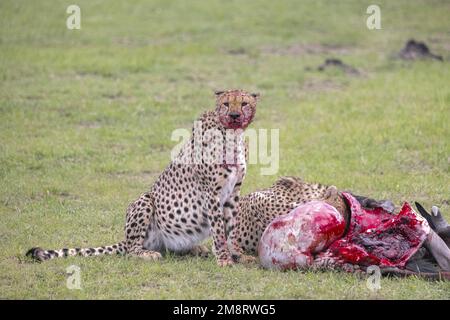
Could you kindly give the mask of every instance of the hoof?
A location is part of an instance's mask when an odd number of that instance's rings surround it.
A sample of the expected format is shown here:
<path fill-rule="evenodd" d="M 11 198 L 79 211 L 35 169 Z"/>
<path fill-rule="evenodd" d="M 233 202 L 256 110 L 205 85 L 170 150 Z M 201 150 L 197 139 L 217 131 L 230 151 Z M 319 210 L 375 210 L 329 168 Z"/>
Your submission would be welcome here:
<path fill-rule="evenodd" d="M 439 209 L 437 206 L 432 206 L 432 212 L 434 217 L 436 217 L 440 214 Z"/>

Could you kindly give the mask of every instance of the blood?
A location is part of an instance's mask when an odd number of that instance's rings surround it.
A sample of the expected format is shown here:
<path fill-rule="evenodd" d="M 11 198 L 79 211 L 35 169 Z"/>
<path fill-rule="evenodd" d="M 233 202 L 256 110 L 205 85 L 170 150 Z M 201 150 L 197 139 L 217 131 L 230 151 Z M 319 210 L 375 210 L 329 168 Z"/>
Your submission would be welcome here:
<path fill-rule="evenodd" d="M 321 201 L 313 201 L 299 206 L 286 215 L 276 218 L 266 229 L 260 241 L 258 251 L 262 265 L 268 268 L 277 268 L 281 270 L 303 268 L 313 265 L 318 257 L 324 257 L 335 265 L 343 265 L 350 264 L 363 266 L 376 265 L 383 267 L 387 266 L 403 268 L 408 260 L 420 247 L 428 235 L 430 228 L 426 221 L 415 213 L 409 204 L 405 203 L 397 215 L 391 214 L 381 208 L 370 210 L 362 208 L 358 201 L 349 194 L 343 193 L 344 197 L 351 211 L 351 218 L 347 233 L 344 234 L 346 227 L 345 220 L 335 208 Z"/>
<path fill-rule="evenodd" d="M 219 118 L 223 126 L 228 129 L 246 129 L 247 127 L 253 119 L 254 115 L 254 114 L 253 110 L 251 113 L 247 114 L 241 114 L 239 120 L 235 120 L 230 118 L 227 114 L 220 114 Z"/>
<path fill-rule="evenodd" d="M 274 229 L 278 229 L 286 225 L 287 223 L 286 221 L 282 220 L 277 220 L 277 219 L 272 222 L 272 228 Z"/>
<path fill-rule="evenodd" d="M 348 233 L 341 239 L 335 241 L 328 249 L 333 255 L 348 263 L 356 264 L 364 266 L 374 265 L 373 264 L 383 267 L 391 266 L 394 267 L 403 267 L 412 255 L 419 249 L 429 232 L 429 227 L 425 220 L 415 214 L 409 203 L 404 203 L 399 213 L 395 215 L 389 213 L 380 208 L 372 210 L 365 209 L 361 207 L 358 201 L 348 194 L 343 194 L 350 206 L 351 210 L 351 223 Z"/>

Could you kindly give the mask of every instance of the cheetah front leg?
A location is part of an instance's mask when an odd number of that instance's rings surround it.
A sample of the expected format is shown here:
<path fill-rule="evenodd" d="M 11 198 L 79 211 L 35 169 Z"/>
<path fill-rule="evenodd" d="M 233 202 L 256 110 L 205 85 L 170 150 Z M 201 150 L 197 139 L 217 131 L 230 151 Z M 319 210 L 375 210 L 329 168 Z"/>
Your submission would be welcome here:
<path fill-rule="evenodd" d="M 239 221 L 240 217 L 239 212 L 239 204 L 240 190 L 242 182 L 241 178 L 236 184 L 230 197 L 224 204 L 223 208 L 226 226 L 227 243 L 233 259 L 234 261 L 242 263 L 248 263 L 255 262 L 256 258 L 252 256 L 244 254 L 244 251 L 238 241 L 240 229 L 239 226 Z"/>
<path fill-rule="evenodd" d="M 219 266 L 226 266 L 231 265 L 234 263 L 229 251 L 227 244 L 225 230 L 225 225 L 223 213 L 221 206 L 220 199 L 218 195 L 211 197 L 208 207 L 209 207 L 209 213 L 208 217 L 211 228 L 211 231 L 213 239 L 213 251 L 216 258 Z"/>

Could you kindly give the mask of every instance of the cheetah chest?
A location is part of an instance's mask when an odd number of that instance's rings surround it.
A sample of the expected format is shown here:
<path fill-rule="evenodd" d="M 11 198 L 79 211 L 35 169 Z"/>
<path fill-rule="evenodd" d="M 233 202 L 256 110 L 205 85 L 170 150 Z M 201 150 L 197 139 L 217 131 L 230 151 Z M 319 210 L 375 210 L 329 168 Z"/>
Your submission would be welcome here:
<path fill-rule="evenodd" d="M 234 189 L 237 183 L 239 182 L 243 172 L 246 169 L 242 166 L 234 166 L 230 168 L 231 170 L 228 175 L 224 182 L 223 187 L 220 194 L 220 204 L 222 208 L 223 206 L 227 200 L 231 197 Z"/>
<path fill-rule="evenodd" d="M 246 170 L 245 153 L 244 149 L 243 144 L 239 144 L 235 151 L 237 154 L 235 159 L 236 163 L 228 167 L 230 171 L 228 172 L 223 185 L 220 196 L 220 204 L 222 208 L 224 204 L 232 195 L 233 191 L 236 185 L 239 181 L 243 179 Z"/>
<path fill-rule="evenodd" d="M 220 204 L 222 208 L 224 204 L 228 199 L 229 199 L 238 180 L 237 168 L 233 167 L 231 172 L 228 176 L 224 182 L 224 185 L 221 191 L 220 198 Z"/>

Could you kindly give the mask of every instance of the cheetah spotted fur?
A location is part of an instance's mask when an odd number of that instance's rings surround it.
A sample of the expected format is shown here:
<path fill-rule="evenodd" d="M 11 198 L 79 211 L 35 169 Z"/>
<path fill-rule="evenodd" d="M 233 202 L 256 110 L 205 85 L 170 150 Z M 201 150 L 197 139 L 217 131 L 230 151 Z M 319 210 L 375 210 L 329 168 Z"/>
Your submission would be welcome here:
<path fill-rule="evenodd" d="M 240 246 L 245 252 L 255 254 L 257 251 L 259 241 L 264 231 L 271 221 L 278 216 L 289 213 L 293 209 L 299 205 L 314 200 L 323 200 L 337 208 L 348 220 L 348 213 L 346 204 L 335 186 L 328 186 L 320 184 L 308 183 L 297 177 L 282 177 L 267 189 L 256 191 L 242 197 L 240 201 L 240 207 L 238 231 L 239 236 L 237 241 Z"/>

